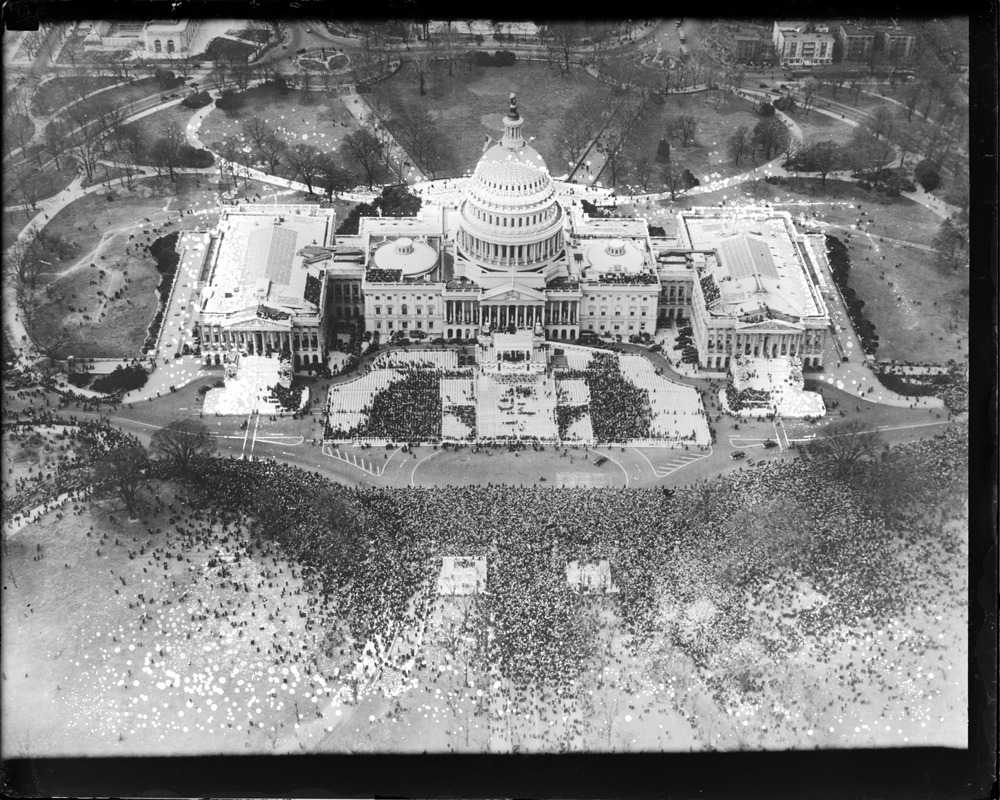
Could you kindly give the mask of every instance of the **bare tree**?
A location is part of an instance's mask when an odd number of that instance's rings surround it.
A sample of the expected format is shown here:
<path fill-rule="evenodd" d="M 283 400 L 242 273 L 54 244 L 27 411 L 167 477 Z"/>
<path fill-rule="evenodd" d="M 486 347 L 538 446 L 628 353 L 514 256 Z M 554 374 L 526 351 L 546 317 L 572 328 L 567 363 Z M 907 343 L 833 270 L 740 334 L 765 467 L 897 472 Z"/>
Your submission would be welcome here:
<path fill-rule="evenodd" d="M 941 255 L 946 266 L 956 270 L 969 264 L 970 236 L 968 214 L 964 210 L 944 220 L 934 238 L 932 243 Z"/>
<path fill-rule="evenodd" d="M 857 418 L 852 418 L 830 424 L 817 440 L 815 446 L 818 454 L 829 461 L 838 475 L 845 475 L 859 460 L 873 457 L 878 449 L 881 439 L 877 431 L 870 428 L 870 422 Z"/>
<path fill-rule="evenodd" d="M 429 50 L 416 50 L 409 59 L 411 65 L 413 70 L 414 80 L 418 85 L 420 97 L 426 95 L 426 85 L 430 77 L 431 69 L 433 63 L 432 54 Z"/>
<path fill-rule="evenodd" d="M 895 121 L 894 115 L 888 106 L 883 104 L 875 108 L 865 120 L 863 124 L 866 129 L 877 139 L 887 139 L 892 135 L 894 127 Z"/>
<path fill-rule="evenodd" d="M 786 146 L 790 134 L 784 123 L 776 116 L 762 119 L 755 125 L 753 138 L 764 151 L 764 160 L 770 160 L 774 151 L 781 152 Z"/>
<path fill-rule="evenodd" d="M 382 161 L 382 152 L 385 145 L 369 125 L 350 134 L 343 139 L 343 144 L 351 158 L 363 170 L 370 190 L 373 185 L 376 172 Z"/>
<path fill-rule="evenodd" d="M 801 104 L 805 116 L 808 116 L 813 105 L 819 89 L 819 84 L 816 80 L 810 79 L 803 84 L 801 91 Z"/>
<path fill-rule="evenodd" d="M 802 152 L 801 156 L 806 168 L 821 173 L 821 185 L 825 186 L 825 181 L 828 174 L 839 167 L 842 157 L 842 152 L 840 146 L 832 140 L 826 140 L 812 144 Z"/>
<path fill-rule="evenodd" d="M 576 106 L 572 106 L 564 117 L 556 142 L 560 152 L 573 167 L 585 154 L 590 144 L 596 135 L 597 119 L 591 110 Z"/>
<path fill-rule="evenodd" d="M 328 199 L 336 192 L 348 190 L 354 182 L 354 175 L 339 164 L 333 154 L 321 154 L 318 173 L 318 182 L 325 192 Z"/>
<path fill-rule="evenodd" d="M 660 175 L 666 189 L 669 191 L 671 200 L 674 200 L 678 194 L 682 194 L 687 188 L 685 173 L 683 168 L 671 161 L 663 165 L 660 172 Z"/>
<path fill-rule="evenodd" d="M 140 493 L 148 482 L 149 461 L 144 448 L 137 442 L 110 451 L 94 465 L 93 473 L 94 497 L 115 496 L 123 501 L 130 517 L 136 517 L 140 504 Z"/>
<path fill-rule="evenodd" d="M 641 156 L 634 161 L 632 173 L 637 183 L 644 192 L 648 190 L 649 186 L 653 179 L 655 163 L 646 156 Z"/>
<path fill-rule="evenodd" d="M 673 137 L 680 141 L 682 147 L 686 147 L 690 144 L 694 142 L 697 130 L 697 119 L 692 115 L 680 115 L 671 122 L 670 127 L 670 132 Z"/>
<path fill-rule="evenodd" d="M 261 158 L 266 161 L 272 174 L 276 174 L 277 167 L 287 150 L 287 143 L 272 131 L 261 140 L 258 146 L 258 152 Z"/>
<path fill-rule="evenodd" d="M 570 72 L 570 60 L 574 52 L 579 46 L 583 34 L 582 27 L 579 23 L 562 21 L 548 24 L 546 28 L 549 35 L 548 42 L 548 51 L 550 58 L 564 76 Z"/>
<path fill-rule="evenodd" d="M 441 143 L 441 137 L 437 124 L 427 111 L 421 111 L 402 118 L 396 123 L 397 137 L 405 150 L 432 179 L 436 173 L 443 165 L 445 153 Z"/>
<path fill-rule="evenodd" d="M 243 124 L 242 129 L 244 133 L 253 143 L 258 149 L 262 148 L 263 141 L 274 134 L 273 128 L 260 117 L 255 115 Z"/>
<path fill-rule="evenodd" d="M 877 138 L 861 127 L 855 129 L 847 149 L 847 155 L 852 167 L 856 171 L 869 176 L 877 176 L 883 172 L 895 158 L 895 150 L 890 142 Z"/>
<path fill-rule="evenodd" d="M 150 448 L 152 454 L 172 463 L 180 475 L 186 476 L 189 467 L 194 460 L 208 457 L 216 450 L 216 444 L 207 427 L 201 422 L 191 419 L 180 419 L 171 422 L 165 427 L 155 431 L 151 437 Z"/>
<path fill-rule="evenodd" d="M 733 162 L 734 166 L 739 167 L 743 159 L 751 149 L 753 137 L 749 129 L 746 125 L 739 125 L 730 136 L 727 142 L 728 153 Z"/>
<path fill-rule="evenodd" d="M 313 184 L 321 172 L 321 154 L 319 150 L 311 145 L 299 143 L 289 148 L 286 152 L 286 161 L 293 171 L 295 176 L 301 178 L 306 184 L 309 194 L 313 194 Z"/>
<path fill-rule="evenodd" d="M 50 315 L 36 314 L 27 328 L 29 336 L 36 350 L 48 360 L 50 369 L 58 361 L 64 359 L 69 353 L 69 349 L 73 342 L 72 332 L 59 321 Z"/>

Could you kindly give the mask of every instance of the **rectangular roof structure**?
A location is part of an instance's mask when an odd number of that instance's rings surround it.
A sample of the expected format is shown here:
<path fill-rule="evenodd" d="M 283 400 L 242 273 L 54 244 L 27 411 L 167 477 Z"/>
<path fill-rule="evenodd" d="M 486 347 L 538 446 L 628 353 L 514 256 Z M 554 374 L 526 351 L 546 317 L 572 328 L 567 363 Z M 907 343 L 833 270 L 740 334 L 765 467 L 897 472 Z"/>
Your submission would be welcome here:
<path fill-rule="evenodd" d="M 811 279 L 797 243 L 797 235 L 788 214 L 760 208 L 753 210 L 738 210 L 694 209 L 680 214 L 691 249 L 714 252 L 717 258 L 704 260 L 703 265 L 719 289 L 719 303 L 713 312 L 736 316 L 755 313 L 764 307 L 781 315 L 796 318 L 818 316 L 826 313 L 811 285 Z"/>
<path fill-rule="evenodd" d="M 439 574 L 437 588 L 439 595 L 453 596 L 479 593 L 485 590 L 487 578 L 487 562 L 485 558 L 479 557 L 456 557 L 448 556 L 442 558 L 442 566 Z"/>
<path fill-rule="evenodd" d="M 305 288 L 307 275 L 318 274 L 319 267 L 308 268 L 304 263 L 310 255 L 303 249 L 311 245 L 323 246 L 326 240 L 329 220 L 327 215 L 316 215 L 277 213 L 259 213 L 255 209 L 253 213 L 234 212 L 225 216 L 220 223 L 221 238 L 217 257 L 208 286 L 202 296 L 206 297 L 203 312 L 229 313 L 264 301 L 289 308 L 306 310 Z"/>

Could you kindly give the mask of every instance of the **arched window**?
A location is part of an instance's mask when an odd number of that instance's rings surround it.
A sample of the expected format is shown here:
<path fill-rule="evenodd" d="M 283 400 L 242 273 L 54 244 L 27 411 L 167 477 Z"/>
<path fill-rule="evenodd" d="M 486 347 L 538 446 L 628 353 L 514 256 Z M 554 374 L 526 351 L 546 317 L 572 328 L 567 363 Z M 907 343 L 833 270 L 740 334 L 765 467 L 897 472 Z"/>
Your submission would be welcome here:
<path fill-rule="evenodd" d="M 401 314 L 405 317 L 408 313 L 408 307 L 406 304 L 402 304 L 401 309 Z"/>
<path fill-rule="evenodd" d="M 168 40 L 167 43 L 167 52 L 169 53 L 173 53 L 175 49 L 174 41 L 172 40 Z"/>
<path fill-rule="evenodd" d="M 157 39 L 157 40 L 154 41 L 154 50 L 157 54 L 158 53 L 162 52 L 162 45 L 161 41 Z"/>

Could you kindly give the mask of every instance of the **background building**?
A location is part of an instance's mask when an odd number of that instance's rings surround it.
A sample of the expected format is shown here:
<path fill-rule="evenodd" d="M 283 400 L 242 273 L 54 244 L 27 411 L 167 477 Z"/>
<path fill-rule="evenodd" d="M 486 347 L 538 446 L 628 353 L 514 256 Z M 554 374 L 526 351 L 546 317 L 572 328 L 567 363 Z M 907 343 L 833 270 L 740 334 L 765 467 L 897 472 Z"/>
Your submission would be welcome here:
<path fill-rule="evenodd" d="M 848 23 L 843 23 L 837 27 L 837 40 L 835 50 L 835 61 L 842 62 L 855 62 L 862 63 L 866 61 L 875 49 L 876 32 L 872 29 L 864 28 Z"/>
<path fill-rule="evenodd" d="M 775 51 L 775 56 L 783 66 L 810 66 L 823 65 L 832 63 L 835 38 L 827 26 L 803 21 L 775 21 L 772 35 Z"/>

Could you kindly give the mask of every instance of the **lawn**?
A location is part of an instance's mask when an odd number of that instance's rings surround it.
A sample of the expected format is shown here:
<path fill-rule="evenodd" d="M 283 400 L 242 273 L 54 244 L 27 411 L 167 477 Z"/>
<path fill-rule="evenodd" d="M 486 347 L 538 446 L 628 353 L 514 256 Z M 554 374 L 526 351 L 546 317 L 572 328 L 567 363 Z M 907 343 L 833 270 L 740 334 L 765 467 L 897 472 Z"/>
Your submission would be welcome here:
<path fill-rule="evenodd" d="M 243 131 L 244 125 L 253 117 L 272 127 L 290 145 L 299 143 L 315 145 L 324 153 L 339 153 L 343 138 L 358 128 L 357 124 L 336 93 L 291 91 L 284 97 L 252 89 L 247 92 L 246 104 L 235 119 L 216 109 L 212 110 L 205 119 L 200 130 L 200 139 L 209 148 L 230 134 L 249 142 Z M 278 164 L 277 174 L 281 177 L 293 178 L 292 172 L 284 162 Z M 349 161 L 345 161 L 343 166 L 356 171 Z"/>
<path fill-rule="evenodd" d="M 48 163 L 44 169 L 39 171 L 35 160 L 21 163 L 21 167 L 25 172 L 26 178 L 31 180 L 39 202 L 55 195 L 62 191 L 73 179 L 77 173 L 75 165 L 66 159 L 60 159 L 61 169 L 56 169 L 54 161 Z M 16 185 L 11 184 L 4 187 L 3 205 L 21 205 L 25 202 Z M 37 211 L 31 211 L 29 215 L 34 216 Z M 5 165 L 5 170 L 11 167 Z"/>
<path fill-rule="evenodd" d="M 184 129 L 195 112 L 180 105 L 176 105 L 143 117 L 129 124 L 128 128 L 137 129 L 141 132 L 142 140 L 145 144 L 144 155 L 140 156 L 143 164 L 150 164 L 148 153 L 150 147 L 162 134 L 163 129 L 171 123 L 176 123 Z"/>
<path fill-rule="evenodd" d="M 174 187 L 167 178 L 138 181 L 132 193 L 116 190 L 117 201 L 109 202 L 103 193 L 97 192 L 75 202 L 56 215 L 45 229 L 71 243 L 71 254 L 57 265 L 57 275 L 52 282 L 52 301 L 43 311 L 62 318 L 75 334 L 72 353 L 81 357 L 127 357 L 137 355 L 157 306 L 154 290 L 160 280 L 152 257 L 141 252 L 137 244 L 151 244 L 156 238 L 177 229 L 209 228 L 217 219 L 215 182 L 180 175 Z M 123 296 L 116 301 L 97 294 L 99 290 L 111 295 L 123 288 Z M 200 213 L 178 216 L 179 208 L 197 209 Z M 171 226 L 163 225 L 169 218 Z"/>
<path fill-rule="evenodd" d="M 79 516 L 68 507 L 62 520 L 53 513 L 22 531 L 11 544 L 5 563 L 3 619 L 5 634 L 2 663 L 8 682 L 3 697 L 3 755 L 190 754 L 263 752 L 312 746 L 324 732 L 316 711 L 327 706 L 334 665 L 320 655 L 330 623 L 322 598 L 304 589 L 298 573 L 269 548 L 262 552 L 242 531 L 223 530 L 193 519 L 189 509 L 180 508 L 132 524 L 81 503 Z M 164 501 L 174 503 L 175 486 L 161 487 Z M 213 616 L 214 609 L 225 609 L 226 617 Z"/>
<path fill-rule="evenodd" d="M 51 302 L 44 309 L 64 320 L 75 334 L 72 353 L 79 357 L 136 357 L 158 304 L 154 289 L 160 278 L 151 256 L 136 245 L 151 245 L 156 239 L 178 229 L 210 229 L 218 222 L 218 175 L 201 176 L 179 175 L 174 185 L 169 179 L 152 177 L 136 181 L 132 190 L 114 188 L 115 201 L 108 201 L 104 192 L 95 192 L 65 208 L 51 220 L 45 229 L 70 242 L 70 255 L 56 264 Z M 244 189 L 241 181 L 241 196 L 285 203 L 303 201 L 299 194 L 251 180 Z M 124 295 L 115 301 L 99 294 L 112 295 L 121 288 Z M 350 204 L 335 205 L 338 215 L 346 214 Z M 181 209 L 195 212 L 180 215 Z"/>
<path fill-rule="evenodd" d="M 690 169 L 703 183 L 746 171 L 749 163 L 744 163 L 738 168 L 734 166 L 727 152 L 727 140 L 738 126 L 744 125 L 752 130 L 758 119 L 752 112 L 752 105 L 743 99 L 733 98 L 716 111 L 717 92 L 711 91 L 692 95 L 672 95 L 662 104 L 650 101 L 643 116 L 633 129 L 625 145 L 626 159 L 633 163 L 642 156 L 654 162 L 660 138 L 668 137 L 669 124 L 683 114 L 693 116 L 697 119 L 696 139 L 686 148 L 682 148 L 677 140 L 670 140 L 672 161 L 680 167 Z M 656 186 L 662 185 L 657 177 Z"/>
<path fill-rule="evenodd" d="M 77 102 L 79 98 L 79 90 L 81 86 L 85 87 L 88 93 L 105 86 L 112 86 L 117 82 L 113 77 L 107 76 L 101 77 L 89 75 L 84 77 L 78 76 L 62 76 L 56 77 L 42 85 L 32 99 L 32 109 L 35 114 L 42 116 L 49 115 L 68 103 Z"/>
<path fill-rule="evenodd" d="M 812 110 L 805 116 L 801 109 L 797 109 L 791 116 L 802 131 L 805 145 L 818 141 L 831 140 L 841 145 L 847 144 L 856 128 L 828 115 Z"/>
<path fill-rule="evenodd" d="M 817 178 L 792 178 L 777 186 L 760 183 L 756 198 L 750 184 L 713 193 L 678 198 L 677 203 L 664 205 L 665 213 L 697 205 L 718 205 L 727 194 L 727 202 L 757 200 L 790 212 L 796 220 L 801 213 L 811 217 L 814 213 L 822 231 L 838 237 L 847 244 L 853 266 L 850 281 L 865 305 L 864 313 L 876 326 L 880 340 L 877 358 L 919 362 L 945 363 L 950 359 L 960 360 L 968 354 L 969 289 L 968 272 L 953 273 L 942 266 L 936 254 L 900 243 L 907 242 L 929 246 L 939 227 L 941 219 L 904 195 L 888 203 L 877 202 L 885 196 L 859 188 L 854 182 L 828 180 L 824 190 Z M 865 231 L 856 228 L 860 218 Z"/>
<path fill-rule="evenodd" d="M 519 62 L 512 67 L 476 67 L 470 71 L 457 63 L 450 78 L 444 65 L 435 65 L 428 82 L 426 96 L 420 97 L 411 66 L 407 64 L 385 83 L 386 102 L 393 118 L 401 119 L 426 109 L 437 124 L 446 155 L 445 165 L 437 177 L 457 176 L 473 169 L 481 156 L 486 135 L 498 140 L 503 132 L 502 118 L 507 114 L 509 92 L 516 91 L 519 111 L 524 119 L 523 135 L 540 154 L 554 175 L 565 173 L 564 162 L 558 152 L 557 137 L 567 111 L 573 107 L 592 108 L 597 115 L 609 100 L 610 88 L 577 69 L 566 78 L 541 63 Z"/>

